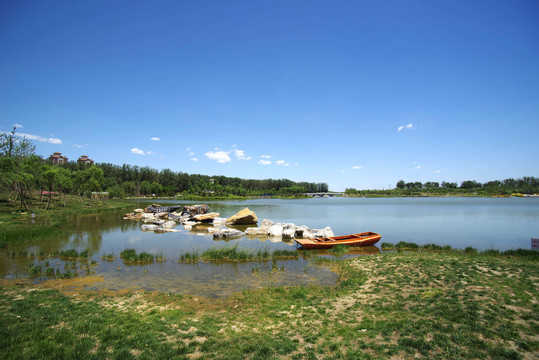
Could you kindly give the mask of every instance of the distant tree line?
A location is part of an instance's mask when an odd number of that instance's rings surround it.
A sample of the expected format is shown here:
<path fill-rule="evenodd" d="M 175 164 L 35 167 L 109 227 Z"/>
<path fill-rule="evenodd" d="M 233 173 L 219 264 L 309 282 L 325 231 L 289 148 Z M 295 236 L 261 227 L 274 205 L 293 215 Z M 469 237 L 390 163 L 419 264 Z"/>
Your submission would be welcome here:
<path fill-rule="evenodd" d="M 386 190 L 359 190 L 352 188 L 345 189 L 345 194 L 352 195 L 372 195 L 376 194 L 397 196 L 404 195 L 423 195 L 427 194 L 436 195 L 461 194 L 492 195 L 529 194 L 534 194 L 539 193 L 539 178 L 531 177 L 524 177 L 519 179 L 515 179 L 511 178 L 503 180 L 497 180 L 481 183 L 474 180 L 467 180 L 460 183 L 452 182 L 406 182 L 403 180 L 398 181 L 394 189 Z"/>
<path fill-rule="evenodd" d="M 15 129 L 10 133 L 0 133 L 0 189 L 5 197 L 19 200 L 22 208 L 27 208 L 26 199 L 36 192 L 41 195 L 41 201 L 45 202 L 55 195 L 65 197 L 66 194 L 91 197 L 92 192 L 108 192 L 110 197 L 119 197 L 145 195 L 168 196 L 183 194 L 213 197 L 233 196 L 258 196 L 269 195 L 292 196 L 307 192 L 328 192 L 328 183 L 295 182 L 287 179 L 267 179 L 263 180 L 243 179 L 236 177 L 212 176 L 175 172 L 169 169 L 158 170 L 147 167 L 141 167 L 129 165 L 117 165 L 106 163 L 91 165 L 72 161 L 61 165 L 55 165 L 49 160 L 44 160 L 35 154 L 35 147 L 30 140 L 16 136 Z"/>

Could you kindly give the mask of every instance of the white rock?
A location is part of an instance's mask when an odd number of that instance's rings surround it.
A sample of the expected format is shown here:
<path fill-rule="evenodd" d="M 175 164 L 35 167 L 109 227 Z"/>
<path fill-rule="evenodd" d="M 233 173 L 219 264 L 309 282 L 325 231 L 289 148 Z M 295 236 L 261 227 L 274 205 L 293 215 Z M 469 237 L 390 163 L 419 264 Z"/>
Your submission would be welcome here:
<path fill-rule="evenodd" d="M 241 231 L 236 229 L 222 228 L 224 229 L 215 230 L 213 234 L 214 239 L 215 238 L 228 238 L 241 237 L 245 234 Z"/>
<path fill-rule="evenodd" d="M 282 237 L 283 230 L 283 226 L 281 225 L 276 224 L 272 226 L 271 226 L 269 230 L 269 236 L 272 237 Z"/>
<path fill-rule="evenodd" d="M 226 220 L 226 218 L 222 218 L 218 217 L 213 219 L 213 223 L 214 225 L 221 224 L 225 224 Z"/>
<path fill-rule="evenodd" d="M 261 222 L 260 227 L 263 227 L 264 226 L 269 228 L 270 227 L 274 225 L 275 223 L 273 221 L 266 219 L 265 219 Z"/>
<path fill-rule="evenodd" d="M 334 233 L 330 227 L 327 227 L 324 229 L 325 237 L 333 237 L 335 236 Z"/>
<path fill-rule="evenodd" d="M 295 235 L 295 228 L 287 228 L 289 229 L 284 229 L 282 233 L 282 237 L 288 239 L 292 239 Z"/>
<path fill-rule="evenodd" d="M 245 232 L 246 235 L 256 235 L 259 229 L 256 227 L 250 227 L 246 229 Z"/>
<path fill-rule="evenodd" d="M 150 213 L 143 213 L 142 218 L 143 221 L 146 222 L 154 222 L 158 220 L 158 219 L 154 214 Z"/>
<path fill-rule="evenodd" d="M 141 226 L 141 230 L 144 231 L 154 231 L 160 228 L 158 227 L 160 226 L 153 224 L 145 224 Z"/>
<path fill-rule="evenodd" d="M 260 226 L 257 230 L 256 235 L 263 236 L 268 236 L 270 231 L 270 227 L 268 226 Z"/>
<path fill-rule="evenodd" d="M 296 227 L 296 231 L 295 236 L 304 237 L 309 237 L 304 234 L 309 234 L 311 233 L 311 229 L 304 225 L 302 225 Z"/>
<path fill-rule="evenodd" d="M 159 212 L 161 213 L 157 213 L 154 215 L 158 218 L 168 219 L 168 213 L 166 212 Z"/>
<path fill-rule="evenodd" d="M 172 229 L 177 225 L 175 221 L 167 221 L 161 225 L 163 229 Z"/>
<path fill-rule="evenodd" d="M 144 213 L 144 209 L 142 209 L 138 208 L 140 209 L 135 209 L 134 212 L 135 214 L 140 213 Z"/>
<path fill-rule="evenodd" d="M 335 235 L 330 227 L 326 227 L 326 228 L 320 230 L 316 230 L 316 232 L 313 230 L 315 237 L 332 237 Z"/>

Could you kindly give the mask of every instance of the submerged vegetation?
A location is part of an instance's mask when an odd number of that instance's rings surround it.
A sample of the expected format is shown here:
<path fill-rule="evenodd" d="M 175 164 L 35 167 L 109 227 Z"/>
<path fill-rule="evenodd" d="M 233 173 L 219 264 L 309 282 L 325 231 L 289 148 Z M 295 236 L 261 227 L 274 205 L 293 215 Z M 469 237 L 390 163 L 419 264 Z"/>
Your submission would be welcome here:
<path fill-rule="evenodd" d="M 146 252 L 142 252 L 138 255 L 135 249 L 125 249 L 120 253 L 120 257 L 122 258 L 124 262 L 128 263 L 131 262 L 143 263 L 148 262 L 153 262 L 155 258 L 152 254 Z"/>
<path fill-rule="evenodd" d="M 179 262 L 184 262 L 188 263 L 193 262 L 197 262 L 201 260 L 206 261 L 262 261 L 271 260 L 294 259 L 299 258 L 299 253 L 295 251 L 282 249 L 275 250 L 272 252 L 267 249 L 238 249 L 237 245 L 233 246 L 215 247 L 206 250 L 202 252 L 198 251 L 188 251 L 180 255 Z"/>
<path fill-rule="evenodd" d="M 536 256 L 527 251 L 515 251 L 502 253 L 446 250 L 428 250 L 423 246 L 420 250 L 401 250 L 337 261 L 333 263 L 339 274 L 338 284 L 333 287 L 273 287 L 256 290 L 246 290 L 228 298 L 214 299 L 150 292 L 83 292 L 75 295 L 49 289 L 44 285 L 4 286 L 0 288 L 0 333 L 2 353 L 6 359 L 38 357 L 43 358 L 140 358 L 173 359 L 201 358 L 252 359 L 340 359 L 420 358 L 425 359 L 518 359 L 533 358 L 539 351 L 538 265 Z"/>

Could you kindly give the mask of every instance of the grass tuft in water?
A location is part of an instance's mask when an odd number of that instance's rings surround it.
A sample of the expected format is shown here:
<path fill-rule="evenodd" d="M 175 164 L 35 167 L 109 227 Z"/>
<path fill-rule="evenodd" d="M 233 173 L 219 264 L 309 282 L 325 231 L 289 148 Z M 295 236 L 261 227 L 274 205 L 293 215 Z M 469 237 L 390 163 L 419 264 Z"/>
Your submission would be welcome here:
<path fill-rule="evenodd" d="M 125 249 L 120 253 L 120 257 L 122 258 L 124 262 L 153 262 L 154 260 L 154 255 L 146 252 L 143 252 L 139 254 L 138 255 L 135 249 Z"/>
<path fill-rule="evenodd" d="M 116 258 L 114 254 L 112 253 L 108 253 L 110 254 L 103 254 L 102 256 L 102 260 L 107 261 L 114 261 Z"/>
<path fill-rule="evenodd" d="M 284 249 L 279 249 L 272 252 L 267 248 L 255 250 L 253 249 L 239 249 L 237 244 L 233 246 L 226 246 L 215 248 L 211 248 L 199 253 L 198 250 L 186 252 L 180 255 L 179 262 L 184 262 L 188 263 L 193 262 L 197 262 L 201 260 L 208 261 L 260 261 L 285 259 L 298 258 L 300 254 L 295 251 Z"/>

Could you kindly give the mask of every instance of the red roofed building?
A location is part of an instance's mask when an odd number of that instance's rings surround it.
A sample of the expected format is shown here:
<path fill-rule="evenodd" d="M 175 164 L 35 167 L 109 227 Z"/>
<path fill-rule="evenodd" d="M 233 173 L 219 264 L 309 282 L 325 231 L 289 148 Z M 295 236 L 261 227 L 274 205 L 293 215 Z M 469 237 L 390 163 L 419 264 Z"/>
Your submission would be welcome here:
<path fill-rule="evenodd" d="M 77 163 L 94 164 L 94 162 L 91 158 L 90 160 L 87 155 L 81 155 L 77 161 Z"/>
<path fill-rule="evenodd" d="M 64 156 L 62 156 L 60 152 L 54 152 L 49 158 L 49 160 L 51 160 L 53 164 L 61 165 L 66 163 L 68 162 L 68 158 Z"/>

